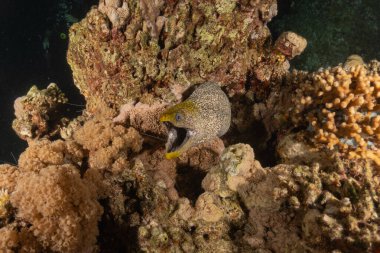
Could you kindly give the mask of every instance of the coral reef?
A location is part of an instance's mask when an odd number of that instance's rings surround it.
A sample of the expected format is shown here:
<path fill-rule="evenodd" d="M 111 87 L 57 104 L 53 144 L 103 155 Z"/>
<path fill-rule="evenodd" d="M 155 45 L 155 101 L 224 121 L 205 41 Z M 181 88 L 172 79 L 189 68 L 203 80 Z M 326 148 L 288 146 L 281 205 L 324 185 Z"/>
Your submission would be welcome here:
<path fill-rule="evenodd" d="M 81 115 L 60 125 L 64 116 L 56 111 L 68 101 L 54 84 L 41 91 L 35 88 L 15 102 L 15 130 L 28 141 L 28 147 L 20 156 L 17 165 L 0 165 L 0 252 L 311 252 L 315 253 L 334 252 L 378 252 L 380 248 L 379 202 L 380 198 L 379 153 L 379 62 L 375 61 L 366 64 L 356 56 L 352 56 L 341 66 L 308 73 L 300 71 L 288 72 L 290 60 L 301 53 L 307 45 L 305 38 L 291 32 L 285 32 L 272 44 L 266 25 L 278 11 L 276 1 L 267 0 L 249 1 L 157 1 L 101 0 L 98 7 L 94 7 L 83 21 L 71 26 L 68 56 L 76 84 L 87 99 L 87 106 Z M 166 160 L 164 142 L 169 132 L 158 120 L 170 103 L 188 97 L 189 86 L 205 81 L 215 82 L 230 95 L 232 126 L 225 136 L 191 147 L 174 159 Z M 260 158 L 264 155 L 271 159 L 272 165 Z"/>
<path fill-rule="evenodd" d="M 235 243 L 240 246 L 241 252 L 251 252 L 255 250 L 260 250 L 264 252 L 333 252 L 369 252 L 380 247 L 379 226 L 377 222 L 379 213 L 376 207 L 379 200 L 379 177 L 374 175 L 369 165 L 365 163 L 358 163 L 350 165 L 339 160 L 327 167 L 322 167 L 317 163 L 311 166 L 291 165 L 280 164 L 272 168 L 264 169 L 254 158 L 253 150 L 248 145 L 238 144 L 227 148 L 222 155 L 220 166 L 214 167 L 207 175 L 202 183 L 206 191 L 211 191 L 224 198 L 238 195 L 247 211 L 247 221 L 235 234 Z M 344 174 L 345 170 L 351 171 L 352 174 Z M 214 211 L 215 216 L 219 215 L 219 211 Z M 356 177 L 360 174 L 361 178 Z"/>
<path fill-rule="evenodd" d="M 99 109 L 99 113 L 92 117 L 87 117 L 73 129 L 73 134 L 62 140 L 37 139 L 29 142 L 29 148 L 21 155 L 17 166 L 0 165 L 0 185 L 9 200 L 0 224 L 0 246 L 3 251 L 40 252 L 52 251 L 63 252 L 75 252 L 87 250 L 106 252 L 126 251 L 131 252 L 247 252 L 257 251 L 266 252 L 350 252 L 372 252 L 380 247 L 378 216 L 380 177 L 369 160 L 347 160 L 339 156 L 329 157 L 303 140 L 288 134 L 279 145 L 281 159 L 288 163 L 265 168 L 257 161 L 252 148 L 247 144 L 238 144 L 225 147 L 220 139 L 191 148 L 175 160 L 165 160 L 163 142 L 158 145 L 145 132 L 157 133 L 157 121 L 163 107 L 153 105 L 135 105 L 131 104 L 115 119 L 107 108 Z"/>
<path fill-rule="evenodd" d="M 17 98 L 14 103 L 14 107 L 16 119 L 13 121 L 12 126 L 15 131 L 22 140 L 31 139 L 48 135 L 52 136 L 57 133 L 64 120 L 62 114 L 63 105 L 67 102 L 67 99 L 55 83 L 50 83 L 46 89 L 40 90 L 35 86 L 32 87 L 25 96 Z"/>

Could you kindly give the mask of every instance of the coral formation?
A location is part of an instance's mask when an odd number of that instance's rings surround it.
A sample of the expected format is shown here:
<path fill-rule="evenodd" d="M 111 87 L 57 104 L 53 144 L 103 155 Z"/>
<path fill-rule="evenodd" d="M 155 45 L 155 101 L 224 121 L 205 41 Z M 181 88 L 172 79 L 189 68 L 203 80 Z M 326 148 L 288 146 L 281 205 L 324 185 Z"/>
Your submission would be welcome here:
<path fill-rule="evenodd" d="M 31 87 L 26 96 L 20 97 L 15 100 L 14 105 L 16 119 L 13 121 L 12 126 L 19 137 L 25 140 L 48 135 L 52 136 L 58 132 L 63 119 L 62 114 L 63 105 L 67 102 L 67 98 L 65 96 L 55 83 L 50 83 L 46 89 L 40 90 L 35 86 Z"/>
<path fill-rule="evenodd" d="M 286 57 L 289 59 L 293 59 L 296 56 L 300 55 L 305 49 L 307 45 L 307 43 L 306 39 L 299 35 L 293 32 L 283 32 L 275 42 L 274 46 L 275 50 L 279 51 L 281 53 Z"/>
<path fill-rule="evenodd" d="M 291 120 L 297 126 L 304 126 L 308 127 L 308 131 L 314 135 L 313 139 L 315 143 L 319 143 L 327 146 L 330 150 L 337 149 L 343 154 L 347 154 L 351 158 L 370 158 L 380 165 L 380 124 L 380 117 L 379 113 L 380 107 L 378 103 L 380 96 L 380 77 L 378 72 L 374 72 L 366 69 L 364 65 L 359 64 L 351 68 L 347 71 L 340 66 L 333 68 L 323 70 L 307 75 L 300 73 L 293 74 L 290 78 L 291 85 L 295 86 L 295 96 L 292 97 L 290 107 L 288 112 Z"/>
<path fill-rule="evenodd" d="M 19 174 L 17 167 L 6 164 L 1 164 L 0 167 L 0 189 L 2 189 L 9 192 L 13 191 L 15 186 L 16 186 L 16 180 Z"/>
<path fill-rule="evenodd" d="M 378 175 L 374 178 L 370 166 L 365 163 L 358 163 L 350 165 L 339 160 L 327 167 L 322 167 L 317 163 L 311 166 L 291 165 L 278 165 L 272 168 L 263 169 L 259 162 L 255 160 L 252 149 L 248 145 L 239 144 L 227 147 L 222 156 L 220 166 L 215 167 L 207 174 L 202 184 L 205 190 L 214 192 L 222 197 L 238 195 L 247 211 L 247 222 L 235 234 L 235 243 L 240 246 L 241 252 L 250 252 L 257 250 L 279 252 L 333 252 L 370 252 L 380 246 L 379 226 L 376 221 L 379 213 L 376 207 L 380 196 L 377 190 L 380 183 Z M 342 174 L 348 169 L 352 174 Z M 359 174 L 363 176 L 359 179 L 354 176 Z"/>
<path fill-rule="evenodd" d="M 119 114 L 112 120 L 116 123 L 122 124 L 126 124 L 139 130 L 139 132 L 145 134 L 145 135 L 149 134 L 151 136 L 164 136 L 167 131 L 164 125 L 159 122 L 159 116 L 164 110 L 166 105 L 165 103 L 153 102 L 152 104 L 148 104 L 140 102 L 130 102 L 121 106 Z"/>
<path fill-rule="evenodd" d="M 18 179 L 17 185 L 11 197 L 12 205 L 18 210 L 17 214 L 17 218 L 25 221 L 31 224 L 30 229 L 44 247 L 48 248 L 54 251 L 65 252 L 78 252 L 86 250 L 93 251 L 98 233 L 98 229 L 97 225 L 103 210 L 97 201 L 97 197 L 95 189 L 91 184 L 80 178 L 79 171 L 72 165 L 64 165 L 62 166 L 48 166 L 40 170 L 39 173 L 31 172 L 26 172 L 21 174 Z"/>
<path fill-rule="evenodd" d="M 5 165 L 0 166 L 1 172 L 0 188 L 4 189 L 10 201 L 6 210 L 7 217 L 1 217 L 3 226 L 1 229 L 4 234 L 0 241 L 9 240 L 6 246 L 4 245 L 0 250 L 20 249 L 21 252 L 41 252 L 43 248 L 61 252 L 76 252 L 95 248 L 98 231 L 97 225 L 102 213 L 102 208 L 99 204 L 96 188 L 90 181 L 81 178 L 79 169 L 82 164 L 83 150 L 78 144 L 72 142 L 57 141 L 53 142 L 45 140 L 31 142 L 29 147 L 21 156 L 17 167 Z"/>
<path fill-rule="evenodd" d="M 352 68 L 356 66 L 360 65 L 364 66 L 365 64 L 361 56 L 357 55 L 352 55 L 348 57 L 347 58 L 345 62 L 344 61 L 343 68 L 347 71 L 348 71 Z"/>
<path fill-rule="evenodd" d="M 269 57 L 264 45 L 270 34 L 267 24 L 277 12 L 277 4 L 275 0 L 247 1 L 238 4 L 235 0 L 210 2 L 183 1 L 125 1 L 100 1 L 99 7 L 91 10 L 85 19 L 73 25 L 70 30 L 70 42 L 68 52 L 68 61 L 73 71 L 75 83 L 85 97 L 90 110 L 100 100 L 117 109 L 131 99 L 137 99 L 143 93 L 148 91 L 169 101 L 176 100 L 177 90 L 184 90 L 193 84 L 209 81 L 215 82 L 235 90 L 246 82 L 247 76 L 258 63 Z"/>
<path fill-rule="evenodd" d="M 132 152 L 136 153 L 140 151 L 142 147 L 142 138 L 138 132 L 133 128 L 126 129 L 120 125 L 115 125 L 109 120 L 107 121 L 103 120 L 93 119 L 86 122 L 83 127 L 77 130 L 74 135 L 74 140 L 84 148 L 89 154 L 88 164 L 89 168 L 103 169 L 124 170 L 128 163 L 128 154 Z"/>
<path fill-rule="evenodd" d="M 42 247 L 33 235 L 31 231 L 26 227 L 19 229 L 13 225 L 9 225 L 4 227 L 0 228 L 0 248 L 2 252 L 20 252 L 24 253 L 31 252 L 33 253 L 38 252 L 44 252 Z"/>
<path fill-rule="evenodd" d="M 52 142 L 46 139 L 42 139 L 34 142 L 30 142 L 29 146 L 20 156 L 18 163 L 19 167 L 18 171 L 27 172 L 31 171 L 38 172 L 47 166 L 68 165 L 72 164 L 78 167 L 81 166 L 84 155 L 83 149 L 77 144 L 71 141 L 66 142 L 59 140 Z"/>

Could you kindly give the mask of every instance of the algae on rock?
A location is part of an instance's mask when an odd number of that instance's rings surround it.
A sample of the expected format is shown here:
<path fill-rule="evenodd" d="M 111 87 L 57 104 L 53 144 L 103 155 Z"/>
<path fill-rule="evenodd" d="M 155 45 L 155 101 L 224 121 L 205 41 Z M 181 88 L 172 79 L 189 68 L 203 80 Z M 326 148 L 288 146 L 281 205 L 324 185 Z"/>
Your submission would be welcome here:
<path fill-rule="evenodd" d="M 271 34 L 266 25 L 276 13 L 277 5 L 275 0 L 265 0 L 248 3 L 243 2 L 238 4 L 233 0 L 204 2 L 187 0 L 164 2 L 166 1 L 102 1 L 99 7 L 91 10 L 85 19 L 70 28 L 70 42 L 68 52 L 68 61 L 72 69 L 75 83 L 87 100 L 88 108 L 94 107 L 98 98 L 110 106 L 117 109 L 131 100 L 139 98 L 143 92 L 153 92 L 156 96 L 172 101 L 178 90 L 185 90 L 191 85 L 208 81 L 212 81 L 231 88 L 245 83 L 248 76 L 259 62 L 265 60 L 269 55 L 264 44 Z"/>

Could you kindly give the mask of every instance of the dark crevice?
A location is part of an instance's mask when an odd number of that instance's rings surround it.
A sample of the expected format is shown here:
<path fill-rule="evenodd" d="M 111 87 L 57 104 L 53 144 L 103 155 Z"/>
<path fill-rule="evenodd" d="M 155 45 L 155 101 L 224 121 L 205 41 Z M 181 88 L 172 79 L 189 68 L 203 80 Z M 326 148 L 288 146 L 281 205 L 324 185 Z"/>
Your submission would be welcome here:
<path fill-rule="evenodd" d="M 274 17 L 272 21 L 268 23 L 268 27 L 272 30 L 271 31 L 272 36 L 274 39 L 275 40 L 279 37 L 280 33 L 275 29 L 271 29 L 272 28 L 272 24 L 276 23 L 277 20 L 280 20 L 284 18 L 291 10 L 292 2 L 295 0 L 281 0 L 277 2 L 278 6 L 278 14 Z M 276 22 L 273 22 L 274 21 Z"/>
<path fill-rule="evenodd" d="M 121 186 L 124 197 L 125 195 L 124 208 L 120 213 L 113 213 L 116 211 L 119 212 L 119 209 L 111 210 L 112 203 L 110 198 L 100 200 L 100 204 L 103 206 L 104 210 L 99 226 L 100 233 L 98 239 L 98 243 L 100 248 L 100 252 L 110 253 L 117 252 L 141 252 L 138 243 L 138 227 L 136 223 L 136 218 L 131 218 L 134 217 L 142 215 L 141 201 L 137 197 L 137 188 L 133 181 L 124 181 Z"/>
<path fill-rule="evenodd" d="M 177 190 L 180 197 L 184 197 L 188 198 L 191 202 L 193 204 L 195 204 L 196 199 L 197 201 L 198 196 L 204 192 L 201 185 L 202 181 L 206 174 L 206 172 L 200 170 L 195 168 L 192 168 L 188 166 L 181 166 L 177 167 L 177 175 L 176 180 L 175 187 Z"/>
<path fill-rule="evenodd" d="M 247 130 L 242 133 L 240 133 L 235 129 L 228 133 L 225 138 L 227 141 L 226 145 L 231 145 L 241 143 L 248 144 L 254 149 L 255 159 L 259 161 L 263 167 L 271 167 L 276 165 L 277 161 L 276 154 L 276 150 L 277 140 L 276 133 L 269 136 L 262 122 L 257 121 L 252 124 Z"/>
<path fill-rule="evenodd" d="M 98 238 L 98 242 L 101 252 L 107 253 L 120 252 L 138 252 L 137 241 L 137 228 L 134 229 L 129 227 L 128 223 L 121 223 L 117 222 L 110 208 L 108 199 L 104 199 L 99 202 L 103 206 L 104 210 L 99 226 L 100 233 Z"/>
<path fill-rule="evenodd" d="M 88 160 L 88 151 L 84 151 L 87 153 L 82 160 L 82 164 L 81 162 L 79 170 L 80 171 L 81 177 L 83 177 L 85 172 L 86 172 L 89 167 Z"/>

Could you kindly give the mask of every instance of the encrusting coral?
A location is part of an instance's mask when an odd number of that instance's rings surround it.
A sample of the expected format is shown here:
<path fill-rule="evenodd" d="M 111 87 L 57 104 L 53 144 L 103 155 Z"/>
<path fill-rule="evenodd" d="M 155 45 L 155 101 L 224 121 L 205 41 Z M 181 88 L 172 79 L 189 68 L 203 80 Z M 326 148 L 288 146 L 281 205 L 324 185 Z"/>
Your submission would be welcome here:
<path fill-rule="evenodd" d="M 14 105 L 16 119 L 12 122 L 12 127 L 19 137 L 25 140 L 43 136 L 45 135 L 52 136 L 56 134 L 63 122 L 62 111 L 67 100 L 65 96 L 55 83 L 50 83 L 46 89 L 40 90 L 35 86 L 31 87 L 26 96 L 20 97 L 15 100 Z"/>
<path fill-rule="evenodd" d="M 273 0 L 248 1 L 238 2 L 234 0 L 202 2 L 188 0 L 164 1 L 133 1 L 129 0 L 111 1 L 101 0 L 98 8 L 93 8 L 83 20 L 70 27 L 70 40 L 68 52 L 68 61 L 72 69 L 75 83 L 85 97 L 89 111 L 101 100 L 116 109 L 134 99 L 140 98 L 142 93 L 149 92 L 168 101 L 178 100 L 178 90 L 184 91 L 193 84 L 211 81 L 233 89 L 239 89 L 247 81 L 247 77 L 259 62 L 271 57 L 264 45 L 270 34 L 266 25 L 277 13 L 277 3 Z M 272 67 L 270 72 L 277 72 Z"/>
<path fill-rule="evenodd" d="M 376 207 L 380 196 L 377 190 L 380 185 L 379 177 L 373 174 L 370 166 L 365 163 L 358 163 L 350 165 L 339 160 L 327 167 L 322 167 L 317 163 L 311 166 L 291 165 L 281 164 L 271 168 L 264 169 L 254 157 L 253 150 L 249 145 L 238 144 L 229 147 L 223 152 L 220 165 L 213 168 L 203 180 L 202 185 L 206 191 L 212 192 L 223 198 L 233 198 L 237 195 L 248 212 L 245 223 L 235 231 L 235 242 L 242 252 L 251 252 L 257 250 L 279 252 L 369 252 L 376 251 L 380 246 L 379 226 L 377 222 L 379 216 L 379 212 Z M 362 178 L 356 178 L 352 175 L 362 174 Z M 351 171 L 353 174 L 343 174 L 345 170 Z M 219 212 L 215 211 L 213 217 L 217 217 Z"/>
<path fill-rule="evenodd" d="M 322 70 L 311 74 L 295 73 L 290 78 L 291 85 L 295 88 L 295 94 L 291 99 L 291 105 L 287 113 L 295 126 L 306 126 L 313 135 L 313 139 L 316 144 L 324 144 L 329 150 L 338 149 L 342 154 L 346 154 L 350 158 L 370 158 L 380 166 L 380 114 L 379 116 L 380 106 L 378 103 L 380 96 L 380 77 L 377 71 L 368 70 L 365 65 L 358 64 L 346 71 L 340 66 L 333 68 Z"/>

